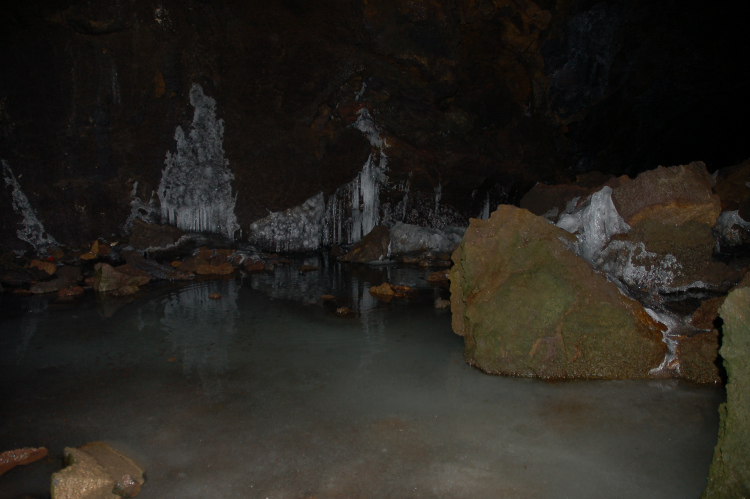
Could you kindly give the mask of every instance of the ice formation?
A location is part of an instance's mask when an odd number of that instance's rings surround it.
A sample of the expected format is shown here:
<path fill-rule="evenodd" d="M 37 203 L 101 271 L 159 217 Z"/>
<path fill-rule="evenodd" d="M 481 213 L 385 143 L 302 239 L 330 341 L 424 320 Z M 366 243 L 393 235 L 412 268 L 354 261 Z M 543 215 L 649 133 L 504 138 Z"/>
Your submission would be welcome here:
<path fill-rule="evenodd" d="M 489 191 L 486 195 L 486 196 L 482 212 L 481 213 L 479 218 L 482 220 L 488 220 L 490 216 L 490 204 Z"/>
<path fill-rule="evenodd" d="M 228 167 L 228 160 L 224 159 L 223 141 L 224 121 L 216 118 L 216 100 L 205 95 L 200 85 L 194 83 L 190 92 L 190 102 L 195 110 L 191 129 L 188 136 L 178 125 L 175 134 L 177 153 L 167 152 L 162 178 L 157 192 L 161 205 L 161 213 L 162 223 L 167 223 L 191 232 L 210 232 L 222 234 L 233 240 L 235 232 L 239 227 L 234 212 L 235 198 L 232 194 L 231 182 L 234 177 Z"/>
<path fill-rule="evenodd" d="M 643 242 L 635 243 L 628 241 L 612 241 L 601 255 L 597 263 L 599 268 L 632 288 L 643 289 L 658 292 L 672 292 L 676 290 L 671 286 L 682 267 L 673 254 L 668 254 L 658 262 L 658 267 L 652 263 L 647 263 L 647 259 L 655 259 L 658 254 L 648 252 Z M 639 259 L 643 260 L 643 265 L 638 264 Z"/>
<path fill-rule="evenodd" d="M 139 218 L 149 223 L 157 223 L 160 219 L 160 215 L 158 207 L 156 205 L 153 190 L 152 192 L 152 196 L 148 203 L 141 200 L 137 195 L 138 181 L 135 181 L 131 193 L 131 212 L 123 226 L 128 233 L 132 228 L 135 219 Z"/>
<path fill-rule="evenodd" d="M 360 174 L 351 182 L 339 188 L 328 200 L 324 222 L 322 243 L 327 245 L 340 244 L 351 244 L 359 241 L 381 222 L 380 189 L 388 180 L 385 174 L 387 167 L 387 158 L 384 151 L 388 144 L 380 135 L 380 131 L 366 108 L 359 110 L 358 120 L 352 125 L 367 137 L 374 149 L 370 154 Z"/>
<path fill-rule="evenodd" d="M 272 249 L 277 252 L 300 252 L 316 250 L 320 247 L 324 225 L 325 207 L 324 194 L 321 192 L 306 200 L 302 205 L 282 211 L 272 213 L 268 216 L 252 224 L 250 228 L 250 242 L 264 248 Z"/>
<path fill-rule="evenodd" d="M 557 226 L 572 233 L 576 233 L 579 243 L 579 251 L 581 256 L 591 262 L 595 261 L 614 234 L 629 232 L 630 228 L 624 221 L 617 211 L 611 199 L 612 189 L 606 186 L 592 195 L 588 205 L 572 213 L 561 216 L 558 222 Z M 566 211 L 573 205 L 572 201 L 566 209 Z"/>
<path fill-rule="evenodd" d="M 12 204 L 15 211 L 24 218 L 20 221 L 21 228 L 17 229 L 17 234 L 20 239 L 30 244 L 38 251 L 57 244 L 56 240 L 46 232 L 41 222 L 38 218 L 28 199 L 21 189 L 19 184 L 7 162 L 3 160 L 2 163 L 4 177 L 6 185 L 12 188 Z"/>
<path fill-rule="evenodd" d="M 429 251 L 444 253 L 450 253 L 459 245 L 466 229 L 457 227 L 447 227 L 442 230 L 397 222 L 392 226 L 390 234 L 390 254 L 400 254 Z"/>

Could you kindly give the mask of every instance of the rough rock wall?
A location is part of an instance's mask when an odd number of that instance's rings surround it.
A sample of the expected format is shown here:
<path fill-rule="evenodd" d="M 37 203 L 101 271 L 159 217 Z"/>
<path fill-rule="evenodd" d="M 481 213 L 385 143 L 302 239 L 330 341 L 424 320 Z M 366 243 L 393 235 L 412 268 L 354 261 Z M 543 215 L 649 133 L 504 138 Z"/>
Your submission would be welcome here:
<path fill-rule="evenodd" d="M 224 152 L 232 168 L 236 221 L 244 231 L 257 219 L 301 204 L 321 191 L 327 196 L 356 179 L 373 150 L 367 136 L 353 126 L 363 108 L 372 116 L 388 145 L 388 188 L 380 190 L 380 218 L 431 226 L 439 219 L 453 225 L 502 202 L 515 202 L 535 180 L 557 180 L 587 167 L 619 172 L 656 166 L 651 162 L 669 152 L 669 144 L 703 144 L 698 135 L 727 120 L 706 120 L 742 112 L 748 101 L 746 66 L 721 63 L 721 59 L 746 60 L 739 24 L 743 18 L 732 6 L 677 2 L 646 3 L 557 0 L 479 2 L 415 0 L 240 2 L 110 0 L 42 1 L 5 7 L 0 18 L 0 157 L 12 170 L 22 191 L 49 234 L 61 243 L 78 243 L 123 232 L 135 199 L 159 212 L 155 197 L 168 151 L 176 152 L 175 129 L 189 130 L 193 115 L 189 92 L 195 83 L 216 103 L 216 118 L 224 121 Z M 11 188 L 0 189 L 0 237 L 3 247 L 27 248 L 15 235 L 23 216 L 13 211 Z M 737 131 L 728 131 L 716 148 L 734 154 Z M 663 164 L 686 162 L 670 157 Z"/>

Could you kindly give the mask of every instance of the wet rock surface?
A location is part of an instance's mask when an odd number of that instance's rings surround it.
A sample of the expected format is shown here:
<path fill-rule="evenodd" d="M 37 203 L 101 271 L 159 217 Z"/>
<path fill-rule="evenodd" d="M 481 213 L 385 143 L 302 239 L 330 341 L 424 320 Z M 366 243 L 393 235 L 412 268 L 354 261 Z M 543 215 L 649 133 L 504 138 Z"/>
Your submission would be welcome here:
<path fill-rule="evenodd" d="M 390 231 L 388 227 L 384 226 L 376 226 L 373 230 L 364 237 L 360 242 L 355 244 L 349 252 L 339 258 L 339 260 L 344 262 L 363 263 L 379 262 L 387 258 L 390 239 Z"/>
<path fill-rule="evenodd" d="M 730 292 L 718 311 L 724 322 L 722 344 L 720 351 L 727 374 L 727 402 L 720 407 L 721 420 L 719 431 L 719 438 L 709 473 L 707 486 L 702 497 L 709 498 L 747 497 L 750 493 L 750 456 L 747 451 L 750 446 L 750 277 L 746 277 L 737 287 Z"/>
<path fill-rule="evenodd" d="M 38 448 L 26 448 L 11 450 L 0 453 L 0 476 L 16 466 L 23 465 L 27 465 L 43 458 L 47 456 L 48 452 L 46 448 L 42 447 Z"/>
<path fill-rule="evenodd" d="M 453 258 L 455 264 L 451 272 L 451 303 L 454 331 L 464 337 L 466 361 L 490 373 L 550 378 L 577 377 L 600 378 L 642 378 L 659 365 L 666 352 L 659 325 L 651 319 L 639 303 L 621 294 L 618 288 L 568 249 L 575 238 L 525 210 L 501 205 L 488 221 L 473 220 Z"/>

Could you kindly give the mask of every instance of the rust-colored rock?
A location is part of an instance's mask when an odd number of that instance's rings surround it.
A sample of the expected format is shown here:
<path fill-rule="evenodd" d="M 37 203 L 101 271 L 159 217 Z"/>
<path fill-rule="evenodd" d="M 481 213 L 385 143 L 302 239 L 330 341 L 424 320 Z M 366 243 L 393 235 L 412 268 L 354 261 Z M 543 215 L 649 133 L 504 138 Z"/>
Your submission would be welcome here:
<path fill-rule="evenodd" d="M 226 262 L 219 265 L 203 264 L 198 266 L 196 270 L 196 274 L 203 275 L 227 275 L 232 273 L 235 271 L 235 267 L 232 266 L 231 263 Z"/>
<path fill-rule="evenodd" d="M 48 275 L 52 275 L 56 272 L 57 268 L 56 264 L 53 262 L 48 262 L 50 261 L 45 262 L 35 259 L 30 262 L 29 267 L 36 268 L 40 270 L 45 271 Z"/>
<path fill-rule="evenodd" d="M 689 337 L 679 338 L 676 354 L 680 364 L 679 372 L 682 377 L 688 380 L 699 383 L 717 383 L 721 382 L 718 365 L 719 334 L 716 328 L 706 332 L 702 332 Z"/>
<path fill-rule="evenodd" d="M 213 293 L 209 294 L 209 299 L 216 300 L 218 300 L 222 298 L 222 295 L 219 293 Z"/>
<path fill-rule="evenodd" d="M 328 302 L 335 301 L 336 297 L 333 295 L 326 294 L 321 296 L 321 300 L 324 302 Z"/>
<path fill-rule="evenodd" d="M 299 267 L 298 266 L 298 271 L 301 272 L 307 272 L 319 270 L 319 267 L 311 265 L 303 265 Z"/>
<path fill-rule="evenodd" d="M 487 221 L 473 219 L 459 247 L 453 254 L 454 266 L 451 271 L 451 305 L 454 331 L 465 338 L 465 355 L 467 362 L 491 373 L 549 378 L 643 378 L 663 360 L 667 348 L 662 341 L 662 327 L 648 316 L 641 304 L 621 294 L 617 287 L 570 250 L 574 236 L 525 210 L 502 204 Z"/>
<path fill-rule="evenodd" d="M 343 306 L 345 307 L 340 307 L 335 310 L 335 314 L 341 317 L 353 317 L 355 314 L 352 310 L 347 307 Z"/>
<path fill-rule="evenodd" d="M 721 204 L 718 196 L 712 192 L 713 179 L 702 162 L 695 162 L 688 164 L 666 168 L 661 166 L 655 169 L 640 174 L 633 180 L 614 189 L 612 199 L 618 212 L 631 227 L 643 219 L 649 219 L 666 224 L 683 224 L 690 221 L 714 226 L 721 211 Z"/>
<path fill-rule="evenodd" d="M 65 288 L 60 289 L 57 294 L 59 298 L 72 298 L 82 296 L 84 292 L 83 288 L 79 286 L 70 286 Z"/>
<path fill-rule="evenodd" d="M 383 283 L 377 286 L 373 286 L 369 289 L 369 293 L 374 296 L 379 297 L 393 297 L 395 293 L 391 285 L 387 283 Z"/>
<path fill-rule="evenodd" d="M 118 291 L 116 295 L 131 294 L 137 291 L 138 287 L 146 284 L 151 281 L 151 276 L 144 271 L 134 268 L 127 264 L 114 268 L 108 264 L 104 263 L 98 263 L 95 267 L 95 275 L 93 285 L 94 289 L 98 292 L 113 292 Z"/>
<path fill-rule="evenodd" d="M 256 261 L 249 261 L 245 264 L 244 269 L 246 272 L 253 273 L 261 272 L 267 269 L 263 261 L 258 260 Z"/>
<path fill-rule="evenodd" d="M 449 283 L 450 281 L 449 277 L 450 273 L 449 271 L 437 271 L 429 274 L 427 278 L 427 282 L 433 284 L 437 284 L 437 285 Z"/>
<path fill-rule="evenodd" d="M 14 467 L 20 465 L 26 465 L 34 462 L 47 456 L 48 452 L 45 447 L 35 448 L 27 448 L 29 447 L 7 451 L 0 453 L 0 475 L 2 475 Z"/>

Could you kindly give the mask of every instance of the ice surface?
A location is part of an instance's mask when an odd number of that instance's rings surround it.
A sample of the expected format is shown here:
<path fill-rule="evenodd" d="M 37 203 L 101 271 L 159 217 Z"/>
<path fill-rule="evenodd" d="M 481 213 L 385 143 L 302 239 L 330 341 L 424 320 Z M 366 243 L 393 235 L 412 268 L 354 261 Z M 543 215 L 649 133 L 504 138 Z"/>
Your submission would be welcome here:
<path fill-rule="evenodd" d="M 263 248 L 275 251 L 294 252 L 312 251 L 320 248 L 322 238 L 325 212 L 324 194 L 321 192 L 306 200 L 302 205 L 282 211 L 272 213 L 267 217 L 253 223 L 250 227 L 249 242 Z"/>
<path fill-rule="evenodd" d="M 194 109 L 194 116 L 189 136 L 178 126 L 175 133 L 177 153 L 167 152 L 162 178 L 157 192 L 161 205 L 162 223 L 170 224 L 191 232 L 209 232 L 222 234 L 232 240 L 239 227 L 234 212 L 235 198 L 232 194 L 231 182 L 234 177 L 228 167 L 228 161 L 224 157 L 223 143 L 224 121 L 216 118 L 216 101 L 204 94 L 201 85 L 193 84 L 190 93 L 190 102 Z"/>
<path fill-rule="evenodd" d="M 430 251 L 442 253 L 448 253 L 453 252 L 460 243 L 466 229 L 457 227 L 447 227 L 442 230 L 397 222 L 391 227 L 390 240 L 390 255 L 398 255 L 408 253 Z"/>
<path fill-rule="evenodd" d="M 28 199 L 22 190 L 9 165 L 3 159 L 2 163 L 4 180 L 7 186 L 11 187 L 12 191 L 12 204 L 15 211 L 22 216 L 21 227 L 17 230 L 17 234 L 20 239 L 31 244 L 38 251 L 57 244 L 56 240 L 50 234 L 46 233 L 42 223 L 38 218 Z"/>
<path fill-rule="evenodd" d="M 328 274 L 283 272 L 275 285 L 266 273 L 232 279 L 153 288 L 129 300 L 109 300 L 121 306 L 113 315 L 99 313 L 107 302 L 90 295 L 64 307 L 52 306 L 37 315 L 36 329 L 22 356 L 19 352 L 29 299 L 6 294 L 0 297 L 0 373 L 4 381 L 0 449 L 35 443 L 42 435 L 50 451 L 99 439 L 131 450 L 125 453 L 146 467 L 148 479 L 137 499 L 354 497 L 411 498 L 550 498 L 665 499 L 699 497 L 716 443 L 722 387 L 690 384 L 671 379 L 556 382 L 489 376 L 465 364 L 463 340 L 451 331 L 450 314 L 433 309 L 434 293 L 424 282 L 429 270 L 394 268 L 365 269 L 333 264 Z M 49 458 L 2 475 L 0 498 L 48 497 L 50 474 L 60 468 L 59 460 Z M 312 279 L 321 277 L 319 292 L 329 292 L 360 315 L 343 319 L 317 306 L 294 300 L 291 294 L 300 279 Z M 422 283 L 422 295 L 389 303 L 376 302 L 367 289 L 385 280 L 401 284 Z M 259 291 L 274 288 L 283 299 Z M 221 300 L 209 300 L 212 291 L 222 294 Z"/>

